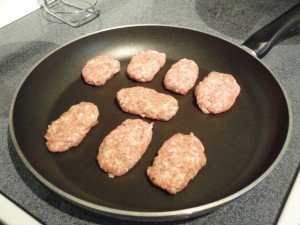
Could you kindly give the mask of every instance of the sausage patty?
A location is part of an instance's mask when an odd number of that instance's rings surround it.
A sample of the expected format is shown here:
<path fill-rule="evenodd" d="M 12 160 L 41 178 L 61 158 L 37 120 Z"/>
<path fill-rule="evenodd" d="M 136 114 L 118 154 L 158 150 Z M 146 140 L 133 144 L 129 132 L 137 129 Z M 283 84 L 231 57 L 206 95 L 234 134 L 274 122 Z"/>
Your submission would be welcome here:
<path fill-rule="evenodd" d="M 51 123 L 48 127 L 47 131 L 45 135 L 45 139 L 47 140 L 46 145 L 49 151 L 54 152 L 63 152 L 75 146 L 79 145 L 80 143 L 92 127 L 96 125 L 98 121 L 99 112 L 97 106 L 92 103 L 86 102 L 82 102 L 78 104 L 71 107 L 56 120 Z"/>
<path fill-rule="evenodd" d="M 195 84 L 198 77 L 199 69 L 197 64 L 192 60 L 185 59 L 181 59 L 176 63 L 172 65 L 172 66 L 165 76 L 164 81 L 164 86 L 169 90 L 176 93 L 185 95 Z"/>
<path fill-rule="evenodd" d="M 159 53 L 158 51 L 150 50 L 146 50 L 148 51 L 143 51 L 138 53 L 133 56 L 127 68 L 127 72 L 130 78 L 137 81 L 142 82 L 146 82 L 151 81 L 160 69 L 162 67 L 163 67 L 166 61 L 166 54 L 164 53 Z"/>
<path fill-rule="evenodd" d="M 173 97 L 165 94 L 159 93 L 152 89 L 137 86 L 135 87 L 122 89 L 117 93 L 117 97 L 119 104 L 123 111 L 133 114 L 142 116 L 143 117 L 147 117 L 152 119 L 163 120 L 167 121 L 173 117 L 177 112 L 179 108 L 177 100 Z"/>
<path fill-rule="evenodd" d="M 97 158 L 99 164 L 102 169 L 107 172 L 110 178 L 112 178 L 115 176 L 120 176 L 128 172 L 140 159 L 144 153 L 145 153 L 152 138 L 152 130 L 153 124 L 150 124 L 140 119 L 127 119 L 119 126 L 115 130 L 111 131 L 109 135 L 105 137 L 99 148 L 99 152 Z"/>
<path fill-rule="evenodd" d="M 218 72 L 212 72 L 206 77 L 205 77 L 203 81 L 199 83 L 195 90 L 195 94 L 199 108 L 206 114 L 210 113 L 212 114 L 216 114 L 224 112 L 228 110 L 232 107 L 236 100 L 236 99 L 240 92 L 240 87 L 233 76 L 229 74 L 226 74 Z"/>
<path fill-rule="evenodd" d="M 88 61 L 85 65 L 82 71 L 82 75 L 86 83 L 96 86 L 101 86 L 103 85 L 117 73 L 120 71 L 120 62 L 108 56 L 104 55 L 100 55 L 93 58 Z"/>
<path fill-rule="evenodd" d="M 153 184 L 165 190 L 171 194 L 175 194 L 179 192 L 187 186 L 190 180 L 194 178 L 202 167 L 206 164 L 206 157 L 204 153 L 204 147 L 200 140 L 191 133 L 187 135 L 179 133 L 173 136 L 166 141 L 164 143 L 160 149 L 159 148 L 158 154 L 155 158 L 152 166 L 148 167 L 147 171 L 147 175 L 148 175 Z"/>

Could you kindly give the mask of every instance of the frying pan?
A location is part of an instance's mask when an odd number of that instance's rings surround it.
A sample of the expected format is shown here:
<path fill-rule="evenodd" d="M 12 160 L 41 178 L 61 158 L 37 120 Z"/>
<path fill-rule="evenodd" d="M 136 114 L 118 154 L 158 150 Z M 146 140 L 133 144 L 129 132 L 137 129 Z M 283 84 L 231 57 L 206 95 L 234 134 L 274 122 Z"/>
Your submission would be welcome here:
<path fill-rule="evenodd" d="M 29 74 L 18 89 L 13 100 L 10 113 L 10 133 L 17 152 L 24 163 L 36 178 L 57 194 L 76 204 L 105 215 L 137 220 L 174 220 L 205 214 L 240 196 L 255 186 L 270 173 L 284 153 L 291 130 L 291 110 L 286 95 L 278 81 L 258 58 L 266 54 L 280 37 L 300 21 L 300 6 L 298 5 L 252 36 L 244 43 L 245 49 L 224 40 L 202 32 L 178 27 L 147 25 L 122 27 L 101 31 L 76 40 L 56 50 L 40 61 Z M 95 159 L 97 155 L 99 146 L 104 137 L 126 119 L 138 117 L 122 112 L 116 101 L 116 92 L 122 88 L 138 85 L 151 88 L 172 95 L 179 101 L 180 109 L 176 116 L 168 122 L 154 121 L 153 139 L 146 153 L 133 169 L 123 176 L 111 179 L 100 169 Z M 184 96 L 173 94 L 164 89 L 162 82 L 164 75 L 173 63 L 182 58 L 194 59 L 201 69 L 197 83 L 211 71 L 219 71 L 233 74 L 241 87 L 241 92 L 234 106 L 227 112 L 217 115 L 207 115 L 202 113 L 196 105 L 193 90 Z M 192 132 L 201 139 L 205 147 L 208 162 L 186 189 L 176 195 L 170 195 L 150 183 L 145 173 L 163 142 L 177 132 L 188 134 Z M 98 105 L 100 112 L 99 122 L 89 133 L 80 145 L 64 153 L 58 154 L 50 153 L 46 148 L 43 136 L 49 123 L 56 119 L 72 105 L 83 101 L 89 101 Z M 167 63 L 152 81 L 147 83 L 136 83 L 129 79 L 125 71 L 132 54 L 145 49 L 153 49 L 167 53 Z M 81 71 L 87 59 L 100 54 L 107 54 L 120 60 L 122 71 L 101 88 L 87 85 L 81 80 Z"/>

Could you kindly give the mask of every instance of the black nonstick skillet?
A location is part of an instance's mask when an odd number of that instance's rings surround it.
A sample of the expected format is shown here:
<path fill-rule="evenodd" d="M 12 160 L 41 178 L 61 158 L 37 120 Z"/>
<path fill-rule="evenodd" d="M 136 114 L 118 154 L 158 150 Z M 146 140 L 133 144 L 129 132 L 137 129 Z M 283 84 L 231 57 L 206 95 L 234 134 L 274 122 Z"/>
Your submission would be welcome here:
<path fill-rule="evenodd" d="M 18 89 L 13 100 L 10 113 L 10 133 L 16 149 L 22 160 L 36 178 L 57 194 L 76 204 L 105 215 L 137 220 L 174 220 L 205 214 L 235 199 L 251 189 L 270 173 L 283 155 L 291 129 L 291 111 L 287 97 L 279 82 L 260 60 L 279 39 L 300 21 L 300 5 L 298 5 L 250 37 L 241 47 L 214 36 L 197 31 L 178 27 L 147 25 L 115 28 L 94 33 L 76 40 L 52 52 L 35 66 Z M 95 160 L 101 140 L 127 118 L 138 118 L 122 112 L 116 101 L 116 92 L 122 88 L 137 85 L 152 88 L 160 92 L 172 95 L 179 101 L 180 108 L 176 116 L 168 122 L 154 121 L 154 136 L 147 152 L 134 168 L 122 177 L 111 179 L 100 169 Z M 181 58 L 189 58 L 197 62 L 200 68 L 198 83 L 211 71 L 218 71 L 233 74 L 241 88 L 241 92 L 234 106 L 227 112 L 217 115 L 207 115 L 202 113 L 196 105 L 193 89 L 185 96 L 173 94 L 164 89 L 162 82 L 164 76 L 170 66 Z M 163 142 L 174 134 L 179 132 L 188 134 L 192 132 L 201 139 L 205 147 L 208 163 L 183 191 L 173 196 L 153 186 L 149 181 L 145 173 Z M 89 101 L 96 104 L 100 111 L 99 123 L 89 133 L 80 145 L 64 153 L 58 154 L 51 153 L 46 149 L 44 135 L 50 122 L 56 119 L 72 105 L 83 101 Z M 129 79 L 125 72 L 130 59 L 134 53 L 146 49 L 153 49 L 167 53 L 167 63 L 150 83 L 136 83 Z M 81 70 L 88 59 L 99 54 L 106 54 L 120 60 L 122 71 L 102 87 L 94 87 L 85 84 L 81 78 Z"/>

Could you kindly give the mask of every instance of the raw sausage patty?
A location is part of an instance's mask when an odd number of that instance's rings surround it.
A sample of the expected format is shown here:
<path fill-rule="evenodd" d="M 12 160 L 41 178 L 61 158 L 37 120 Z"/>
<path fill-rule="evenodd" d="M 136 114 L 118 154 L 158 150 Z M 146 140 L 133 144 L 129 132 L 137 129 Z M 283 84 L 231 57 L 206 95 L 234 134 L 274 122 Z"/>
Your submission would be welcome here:
<path fill-rule="evenodd" d="M 137 81 L 142 82 L 146 82 L 151 81 L 160 69 L 162 67 L 163 67 L 166 61 L 166 54 L 164 53 L 159 53 L 158 51 L 150 50 L 146 50 L 148 51 L 143 51 L 138 53 L 133 56 L 127 68 L 127 72 L 130 78 Z"/>
<path fill-rule="evenodd" d="M 147 174 L 154 185 L 155 185 L 165 190 L 171 194 L 175 194 L 183 189 L 188 185 L 189 181 L 193 179 L 197 174 L 202 167 L 206 164 L 206 157 L 204 153 L 204 149 L 203 145 L 200 140 L 191 133 L 188 135 L 186 135 L 179 133 L 173 136 L 165 142 L 159 150 L 158 154 L 155 158 L 152 166 L 147 169 Z"/>
<path fill-rule="evenodd" d="M 142 116 L 143 117 L 147 117 L 152 119 L 163 120 L 167 121 L 173 117 L 177 112 L 179 108 L 177 100 L 173 97 L 165 94 L 159 93 L 152 89 L 136 86 L 138 87 L 126 88 L 122 89 L 117 93 L 117 97 L 119 104 L 123 111 L 133 114 Z"/>
<path fill-rule="evenodd" d="M 198 77 L 199 69 L 197 64 L 192 60 L 185 59 L 181 59 L 176 63 L 172 65 L 172 66 L 165 76 L 164 81 L 164 86 L 169 90 L 176 93 L 185 95 L 195 84 Z"/>
<path fill-rule="evenodd" d="M 207 113 L 216 114 L 221 113 L 226 111 L 230 109 L 233 105 L 235 103 L 236 99 L 240 92 L 240 87 L 233 76 L 229 74 L 226 74 L 218 72 L 212 72 L 206 77 L 205 77 L 203 81 L 199 83 L 195 90 L 196 100 L 197 98 L 197 103 L 199 107 L 204 113 L 209 114 Z"/>
<path fill-rule="evenodd" d="M 117 73 L 120 71 L 120 62 L 108 56 L 104 55 L 100 55 L 89 60 L 85 65 L 82 71 L 82 75 L 86 83 L 96 86 L 101 86 L 103 85 Z"/>
<path fill-rule="evenodd" d="M 140 159 L 144 153 L 145 153 L 152 138 L 152 129 L 153 125 L 139 119 L 127 119 L 107 136 L 106 136 L 100 146 L 99 151 L 97 158 L 99 164 L 102 169 L 108 173 L 109 177 L 120 176 L 128 172 Z"/>
<path fill-rule="evenodd" d="M 92 127 L 96 125 L 98 121 L 99 112 L 97 106 L 92 103 L 86 102 L 82 102 L 78 104 L 71 107 L 56 120 L 51 123 L 48 127 L 45 137 L 47 141 L 46 145 L 50 152 L 63 152 L 71 148 L 80 144 L 80 143 Z"/>

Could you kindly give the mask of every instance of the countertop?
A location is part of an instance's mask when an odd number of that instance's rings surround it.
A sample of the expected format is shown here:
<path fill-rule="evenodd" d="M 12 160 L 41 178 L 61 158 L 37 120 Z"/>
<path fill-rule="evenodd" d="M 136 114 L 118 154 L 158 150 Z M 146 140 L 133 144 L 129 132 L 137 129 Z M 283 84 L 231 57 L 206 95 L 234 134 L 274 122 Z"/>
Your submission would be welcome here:
<path fill-rule="evenodd" d="M 131 0 L 121 1 L 113 0 L 109 1 L 99 0 L 98 5 L 101 12 L 100 17 L 87 24 L 76 29 L 61 23 L 44 14 L 42 8 L 15 22 L 0 29 L 0 182 L 0 191 L 45 224 L 131 224 L 132 222 L 114 219 L 90 212 L 67 202 L 53 193 L 39 182 L 22 163 L 15 150 L 8 131 L 8 122 L 9 108 L 13 95 L 20 83 L 36 63 L 43 57 L 56 48 L 81 36 L 95 31 L 118 26 L 138 24 L 153 24 L 176 25 L 194 29 L 212 34 L 237 44 L 243 43 L 251 34 L 277 17 L 299 1 L 294 0 L 240 1 L 235 0 L 225 1 L 184 0 L 165 1 L 143 0 L 145 1 Z M 274 224 L 276 221 L 285 201 L 291 183 L 300 161 L 300 75 L 300 27 L 291 31 L 288 39 L 283 40 L 268 53 L 262 60 L 281 82 L 286 90 L 292 107 L 293 119 L 292 135 L 287 150 L 279 163 L 269 176 L 257 186 L 243 196 L 212 213 L 202 217 L 177 222 L 173 224 Z"/>

